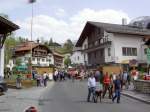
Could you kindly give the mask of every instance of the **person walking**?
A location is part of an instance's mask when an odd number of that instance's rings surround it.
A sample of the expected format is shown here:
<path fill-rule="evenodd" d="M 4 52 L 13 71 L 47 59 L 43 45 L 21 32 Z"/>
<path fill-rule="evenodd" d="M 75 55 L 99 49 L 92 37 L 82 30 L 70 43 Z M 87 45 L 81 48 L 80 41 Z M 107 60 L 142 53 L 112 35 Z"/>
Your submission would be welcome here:
<path fill-rule="evenodd" d="M 56 83 L 58 75 L 58 71 L 56 70 L 54 73 L 54 80 Z"/>
<path fill-rule="evenodd" d="M 45 88 L 47 86 L 48 74 L 45 72 L 43 75 L 43 81 Z"/>
<path fill-rule="evenodd" d="M 98 96 L 100 100 L 101 103 L 101 99 L 102 95 L 101 97 L 103 89 L 103 88 L 102 84 L 99 79 L 96 78 L 96 91 L 95 89 L 96 93 L 96 103 L 98 100 Z"/>
<path fill-rule="evenodd" d="M 103 83 L 104 85 L 103 97 L 103 99 L 105 95 L 108 89 L 109 92 L 109 97 L 111 100 L 111 96 L 110 85 L 110 78 L 108 74 L 108 73 L 107 71 L 104 77 Z"/>
<path fill-rule="evenodd" d="M 40 75 L 36 74 L 36 77 L 37 87 L 40 86 L 41 86 L 40 79 L 41 79 Z"/>
<path fill-rule="evenodd" d="M 96 70 L 95 74 L 95 78 L 100 81 L 101 75 L 99 70 Z"/>
<path fill-rule="evenodd" d="M 116 98 L 117 98 L 117 103 L 120 103 L 120 99 L 121 93 L 120 95 L 121 89 L 121 81 L 119 76 L 116 76 L 116 79 L 113 84 L 113 91 L 115 94 L 112 99 L 113 103 Z"/>
<path fill-rule="evenodd" d="M 95 93 L 96 81 L 93 73 L 90 73 L 90 77 L 88 79 L 88 93 L 87 102 L 91 102 L 90 101 L 91 94 L 93 94 L 93 97 L 92 97 L 95 103 Z"/>
<path fill-rule="evenodd" d="M 22 79 L 20 74 L 18 75 L 17 76 L 16 81 L 16 85 L 17 89 L 21 89 L 22 85 L 21 83 Z"/>
<path fill-rule="evenodd" d="M 112 73 L 110 76 L 110 85 L 109 85 L 110 97 L 111 99 L 113 96 L 113 83 L 114 81 Z"/>

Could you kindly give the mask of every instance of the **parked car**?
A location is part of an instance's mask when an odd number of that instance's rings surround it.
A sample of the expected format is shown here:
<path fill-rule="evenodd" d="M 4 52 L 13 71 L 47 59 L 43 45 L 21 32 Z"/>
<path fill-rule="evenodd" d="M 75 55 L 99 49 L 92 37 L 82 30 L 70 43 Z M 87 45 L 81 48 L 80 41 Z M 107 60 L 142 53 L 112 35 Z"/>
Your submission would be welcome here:
<path fill-rule="evenodd" d="M 0 80 L 0 92 L 6 92 L 8 90 L 7 85 L 7 83 L 5 81 L 1 80 Z"/>

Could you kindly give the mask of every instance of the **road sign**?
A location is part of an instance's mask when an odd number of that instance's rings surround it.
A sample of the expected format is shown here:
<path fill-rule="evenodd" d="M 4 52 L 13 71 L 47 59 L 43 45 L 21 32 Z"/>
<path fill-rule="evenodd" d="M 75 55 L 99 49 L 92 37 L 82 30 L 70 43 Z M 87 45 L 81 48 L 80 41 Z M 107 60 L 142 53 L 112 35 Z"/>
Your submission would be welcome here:
<path fill-rule="evenodd" d="M 150 64 L 150 48 L 147 48 L 147 63 Z"/>

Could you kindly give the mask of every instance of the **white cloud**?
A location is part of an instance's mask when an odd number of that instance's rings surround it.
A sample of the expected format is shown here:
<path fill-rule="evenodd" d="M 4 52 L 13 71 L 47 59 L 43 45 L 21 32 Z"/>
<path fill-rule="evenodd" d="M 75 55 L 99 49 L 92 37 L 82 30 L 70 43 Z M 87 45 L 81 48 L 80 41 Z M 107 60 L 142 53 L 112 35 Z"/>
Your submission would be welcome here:
<path fill-rule="evenodd" d="M 112 23 L 121 24 L 122 18 L 126 18 L 129 22 L 130 19 L 127 14 L 122 11 L 110 10 L 112 9 L 104 10 L 100 10 L 98 11 L 90 9 L 83 9 L 83 10 L 74 15 L 69 18 L 69 21 L 66 21 L 45 15 L 39 15 L 34 17 L 34 23 L 33 28 L 34 40 L 38 37 L 45 37 L 45 40 L 49 40 L 50 37 L 53 37 L 54 40 L 58 42 L 63 42 L 67 39 L 69 38 L 73 40 L 79 39 L 78 38 L 81 33 L 82 29 L 83 29 L 86 22 L 89 21 L 105 22 Z M 30 37 L 30 22 L 31 18 L 27 18 L 23 21 L 16 21 L 17 24 L 20 25 L 21 28 L 20 31 L 16 34 L 28 37 Z"/>
<path fill-rule="evenodd" d="M 57 8 L 56 15 L 56 16 L 60 17 L 64 17 L 66 14 L 65 10 L 61 8 L 59 8 L 58 10 Z"/>

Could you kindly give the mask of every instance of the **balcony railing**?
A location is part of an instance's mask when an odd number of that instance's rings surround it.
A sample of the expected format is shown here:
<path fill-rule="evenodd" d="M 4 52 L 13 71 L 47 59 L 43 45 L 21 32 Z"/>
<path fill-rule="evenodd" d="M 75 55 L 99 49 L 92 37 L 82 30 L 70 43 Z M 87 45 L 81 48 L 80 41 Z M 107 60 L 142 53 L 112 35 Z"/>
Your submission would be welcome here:
<path fill-rule="evenodd" d="M 107 42 L 95 45 L 91 46 L 90 48 L 89 44 L 87 49 L 85 49 L 85 52 L 89 52 L 97 50 L 103 48 L 105 48 L 112 45 L 112 41 L 107 41 Z"/>

